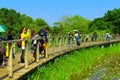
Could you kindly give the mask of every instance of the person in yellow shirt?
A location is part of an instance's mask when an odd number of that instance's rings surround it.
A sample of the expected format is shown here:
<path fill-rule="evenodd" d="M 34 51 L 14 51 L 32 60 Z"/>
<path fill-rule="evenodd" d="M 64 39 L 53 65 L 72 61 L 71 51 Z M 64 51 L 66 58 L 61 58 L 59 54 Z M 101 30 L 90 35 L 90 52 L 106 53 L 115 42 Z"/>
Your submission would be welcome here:
<path fill-rule="evenodd" d="M 24 39 L 28 38 L 28 35 L 26 33 L 26 29 L 24 28 L 22 28 L 21 35 L 22 44 L 21 45 L 22 50 L 21 59 L 21 63 L 24 63 L 24 59 L 25 51 L 25 40 Z"/>
<path fill-rule="evenodd" d="M 27 35 L 30 40 L 31 37 L 31 31 L 28 27 L 27 31 Z"/>

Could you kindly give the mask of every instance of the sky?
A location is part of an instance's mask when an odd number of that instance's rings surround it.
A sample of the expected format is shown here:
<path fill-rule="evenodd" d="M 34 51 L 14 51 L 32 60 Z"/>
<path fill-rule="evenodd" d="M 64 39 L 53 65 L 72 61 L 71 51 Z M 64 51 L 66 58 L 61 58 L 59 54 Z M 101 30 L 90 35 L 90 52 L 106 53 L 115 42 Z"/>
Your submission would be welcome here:
<path fill-rule="evenodd" d="M 120 8 L 120 0 L 0 0 L 0 8 L 4 8 L 13 9 L 22 14 L 26 14 L 28 16 L 32 17 L 33 19 L 40 18 L 44 19 L 50 26 L 53 26 L 53 23 L 56 22 L 61 21 L 62 17 L 65 16 L 70 16 L 79 15 L 85 18 L 90 20 L 94 20 L 94 18 L 98 18 L 104 16 L 104 15 L 108 10 L 112 10 L 116 8 Z"/>

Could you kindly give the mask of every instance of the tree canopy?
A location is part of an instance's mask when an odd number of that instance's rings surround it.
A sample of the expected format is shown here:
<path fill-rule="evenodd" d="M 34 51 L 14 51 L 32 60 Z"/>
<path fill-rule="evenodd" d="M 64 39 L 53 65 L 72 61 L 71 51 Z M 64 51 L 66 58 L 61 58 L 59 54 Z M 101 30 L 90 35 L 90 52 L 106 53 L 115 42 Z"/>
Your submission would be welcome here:
<path fill-rule="evenodd" d="M 120 32 L 120 8 L 116 9 L 110 10 L 108 10 L 103 17 L 94 19 L 90 24 L 89 29 L 90 27 L 90 31 L 99 30 L 104 30 L 108 31 L 112 33 Z"/>
<path fill-rule="evenodd" d="M 88 27 L 91 21 L 84 18 L 78 15 L 74 15 L 76 16 L 69 16 L 71 17 L 67 16 L 64 16 L 60 22 L 55 22 L 54 24 L 54 28 L 53 29 L 55 30 L 58 29 L 59 34 L 65 34 L 72 30 L 78 30 L 82 33 L 87 33 Z M 56 31 L 54 31 L 54 32 L 55 32 Z"/>
<path fill-rule="evenodd" d="M 54 21 L 54 26 L 50 27 L 47 23 L 46 21 L 41 18 L 36 18 L 35 20 L 25 14 L 20 14 L 20 12 L 16 12 L 14 9 L 0 8 L 0 24 L 2 24 L 6 26 L 8 28 L 12 28 L 13 30 L 14 35 L 15 37 L 19 35 L 19 33 L 18 33 L 22 26 L 23 27 L 30 28 L 31 30 L 35 30 L 37 32 L 42 28 L 49 27 L 50 31 L 51 34 L 54 35 L 63 35 L 68 33 L 69 31 L 74 30 L 79 30 L 81 34 L 82 33 L 90 33 L 96 31 L 108 31 L 112 33 L 120 32 L 120 8 L 111 10 L 108 10 L 103 17 L 97 18 L 96 18 L 92 21 L 89 20 L 84 18 L 81 16 L 77 15 L 71 16 L 67 16 L 67 15 L 62 17 L 61 21 L 55 22 Z"/>
<path fill-rule="evenodd" d="M 36 31 L 36 32 L 42 28 L 43 27 L 49 27 L 49 26 L 42 18 L 38 18 L 35 20 L 34 20 L 29 16 L 28 16 L 25 14 L 20 14 L 20 12 L 16 12 L 15 10 L 11 9 L 4 8 L 0 8 L 0 24 L 4 25 L 8 28 L 12 28 L 13 30 L 13 34 L 15 37 L 19 35 L 18 31 L 19 32 L 22 26 L 23 27 L 29 28 Z"/>

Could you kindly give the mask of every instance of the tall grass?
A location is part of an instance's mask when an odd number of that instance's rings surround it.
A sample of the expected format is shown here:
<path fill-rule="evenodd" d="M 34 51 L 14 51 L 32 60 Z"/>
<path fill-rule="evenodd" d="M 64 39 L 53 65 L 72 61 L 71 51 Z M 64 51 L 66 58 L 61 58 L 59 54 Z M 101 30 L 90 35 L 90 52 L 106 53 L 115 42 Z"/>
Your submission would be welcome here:
<path fill-rule="evenodd" d="M 44 67 L 38 67 L 38 68 L 33 74 L 28 77 L 28 80 L 83 80 L 86 76 L 86 78 L 90 76 L 93 71 L 94 73 L 94 66 L 99 63 L 103 60 L 106 54 L 119 54 L 120 52 L 120 44 L 115 44 L 117 45 L 114 45 L 110 47 L 102 48 L 104 49 L 97 47 L 98 46 L 92 48 L 86 49 L 82 49 L 69 54 L 70 55 L 65 55 L 60 57 L 59 60 L 55 60 L 54 63 L 50 63 Z"/>

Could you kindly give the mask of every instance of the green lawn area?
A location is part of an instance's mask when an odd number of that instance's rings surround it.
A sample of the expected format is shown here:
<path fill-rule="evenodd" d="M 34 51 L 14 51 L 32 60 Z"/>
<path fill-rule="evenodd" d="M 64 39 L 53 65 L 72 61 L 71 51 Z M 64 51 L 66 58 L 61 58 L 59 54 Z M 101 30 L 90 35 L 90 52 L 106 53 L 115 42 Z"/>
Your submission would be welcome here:
<path fill-rule="evenodd" d="M 98 80 L 119 80 L 120 78 L 120 44 L 116 44 L 110 47 L 106 47 L 102 49 L 103 48 L 98 47 L 98 46 L 87 49 L 83 49 L 75 51 L 63 56 L 60 56 L 60 58 L 55 59 L 54 62 L 50 62 L 46 65 L 40 66 L 33 74 L 29 75 L 27 80 Z"/>

